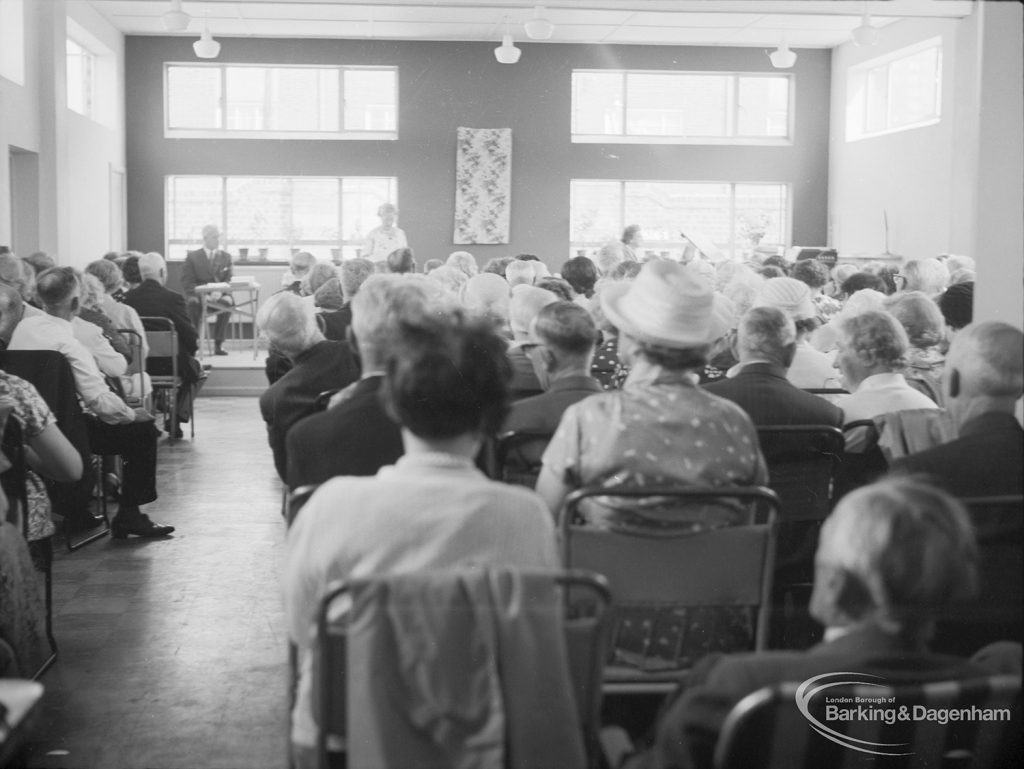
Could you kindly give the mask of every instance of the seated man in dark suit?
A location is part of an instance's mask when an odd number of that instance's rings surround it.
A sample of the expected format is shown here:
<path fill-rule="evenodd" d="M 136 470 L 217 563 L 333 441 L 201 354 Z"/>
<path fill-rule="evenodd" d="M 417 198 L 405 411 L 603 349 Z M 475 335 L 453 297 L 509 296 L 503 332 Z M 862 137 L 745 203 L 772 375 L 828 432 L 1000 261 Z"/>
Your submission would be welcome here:
<path fill-rule="evenodd" d="M 757 426 L 778 425 L 823 425 L 841 427 L 843 422 L 841 410 L 824 399 L 801 390 L 787 380 L 787 371 L 796 350 L 796 331 L 794 321 L 779 309 L 768 307 L 759 307 L 750 310 L 742 317 L 737 330 L 735 351 L 739 361 L 738 372 L 734 376 L 705 385 L 704 390 L 734 402 L 746 411 Z"/>
<path fill-rule="evenodd" d="M 125 304 L 135 309 L 140 317 L 150 316 L 168 318 L 173 322 L 178 338 L 179 351 L 178 362 L 179 374 L 186 385 L 195 387 L 204 376 L 201 365 L 194 357 L 198 349 L 198 335 L 186 309 L 185 301 L 182 295 L 165 287 L 167 276 L 166 265 L 162 256 L 154 251 L 139 257 L 140 285 L 128 292 L 123 300 Z M 191 415 L 189 409 L 196 391 L 190 394 L 185 387 L 179 391 L 178 412 L 179 421 L 188 421 Z M 169 365 L 163 361 L 157 360 L 147 363 L 147 371 L 152 374 L 166 375 L 171 373 Z M 165 424 L 165 430 L 174 430 L 177 437 L 183 437 L 179 425 Z"/>
<path fill-rule="evenodd" d="M 946 405 L 958 428 L 958 439 L 895 461 L 889 470 L 894 473 L 924 473 L 958 497 L 1021 494 L 1024 457 L 1024 432 L 1013 413 L 1024 389 L 1024 335 L 1021 330 L 1005 323 L 990 321 L 968 325 L 956 334 L 947 355 L 942 381 Z"/>
<path fill-rule="evenodd" d="M 598 337 L 596 326 L 590 314 L 582 307 L 572 302 L 560 301 L 544 306 L 530 325 L 530 340 L 519 344 L 532 363 L 535 373 L 545 392 L 514 402 L 502 430 L 526 430 L 553 433 L 557 428 L 566 407 L 590 395 L 602 392 L 599 382 L 590 375 L 590 367 Z"/>
<path fill-rule="evenodd" d="M 272 347 L 292 361 L 292 369 L 260 395 L 260 409 L 268 431 L 268 438 L 274 457 L 275 467 L 283 481 L 286 477 L 285 438 L 289 429 L 300 419 L 314 412 L 316 398 L 323 391 L 347 386 L 358 378 L 358 366 L 346 341 L 328 341 L 318 328 L 313 307 L 306 301 L 290 292 L 281 292 L 273 296 L 260 308 L 256 318 L 257 324 L 266 334 Z"/>
<path fill-rule="evenodd" d="M 290 489 L 309 484 L 319 484 L 337 475 L 374 476 L 381 467 L 394 463 L 403 453 L 400 428 L 386 414 L 379 396 L 388 357 L 395 347 L 395 340 L 423 316 L 449 312 L 452 306 L 441 285 L 422 276 L 392 275 L 374 275 L 365 281 L 351 302 L 353 316 L 350 331 L 354 338 L 361 365 L 361 379 L 340 393 L 325 412 L 311 415 L 299 421 L 289 430 L 286 438 L 287 482 Z"/>
<path fill-rule="evenodd" d="M 823 527 L 816 557 L 811 614 L 826 626 L 825 641 L 805 652 L 772 652 L 706 657 L 692 672 L 680 696 L 671 704 L 658 725 L 655 747 L 627 764 L 631 769 L 710 768 L 717 739 L 729 710 L 748 694 L 778 682 L 800 682 L 821 674 L 836 673 L 878 676 L 867 680 L 886 685 L 973 678 L 990 674 L 984 667 L 960 658 L 930 654 L 925 647 L 937 611 L 976 591 L 978 552 L 967 513 L 957 501 L 936 488 L 907 479 L 888 479 L 852 492 L 841 501 Z"/>
<path fill-rule="evenodd" d="M 201 316 L 201 301 L 196 292 L 196 287 L 210 283 L 230 282 L 232 275 L 232 261 L 229 253 L 219 248 L 220 232 L 216 225 L 210 224 L 203 227 L 202 233 L 203 247 L 187 253 L 181 276 L 182 288 L 188 303 L 188 314 L 193 325 L 197 330 L 205 320 Z M 208 298 L 208 313 L 217 313 L 214 329 L 215 355 L 228 355 L 223 347 L 231 310 L 221 309 L 216 306 L 230 305 L 234 302 L 230 293 L 211 293 Z"/>

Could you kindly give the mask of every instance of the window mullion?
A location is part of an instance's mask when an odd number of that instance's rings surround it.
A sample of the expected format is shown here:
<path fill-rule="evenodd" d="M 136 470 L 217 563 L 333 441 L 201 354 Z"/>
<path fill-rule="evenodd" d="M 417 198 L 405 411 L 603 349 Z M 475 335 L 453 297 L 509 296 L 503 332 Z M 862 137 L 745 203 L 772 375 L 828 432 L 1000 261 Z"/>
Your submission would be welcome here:
<path fill-rule="evenodd" d="M 629 94 L 628 96 L 628 75 L 624 70 L 621 74 L 621 91 L 622 97 L 621 114 L 620 118 L 621 122 L 621 135 L 627 136 L 629 132 L 627 123 Z"/>

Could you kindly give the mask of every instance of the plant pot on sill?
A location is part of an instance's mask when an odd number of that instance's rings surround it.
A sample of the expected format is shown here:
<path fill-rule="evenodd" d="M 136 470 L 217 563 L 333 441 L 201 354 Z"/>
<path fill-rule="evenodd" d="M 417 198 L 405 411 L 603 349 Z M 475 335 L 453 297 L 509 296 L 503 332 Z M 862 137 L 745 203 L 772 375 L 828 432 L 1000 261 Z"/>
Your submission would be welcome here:
<path fill-rule="evenodd" d="M 332 261 L 336 264 L 340 264 L 341 260 L 341 249 L 337 247 L 334 247 L 330 249 Z"/>
<path fill-rule="evenodd" d="M 249 248 L 245 247 L 240 247 L 238 250 L 240 260 L 248 260 Z"/>
<path fill-rule="evenodd" d="M 258 261 L 266 261 L 268 257 L 269 251 L 269 247 L 260 247 L 258 250 Z"/>

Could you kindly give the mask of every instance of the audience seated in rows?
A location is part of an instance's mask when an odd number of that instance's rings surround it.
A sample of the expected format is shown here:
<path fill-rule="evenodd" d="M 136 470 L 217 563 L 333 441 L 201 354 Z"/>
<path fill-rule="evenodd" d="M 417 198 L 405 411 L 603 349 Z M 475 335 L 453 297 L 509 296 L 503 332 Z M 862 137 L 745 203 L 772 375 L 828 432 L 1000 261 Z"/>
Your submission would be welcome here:
<path fill-rule="evenodd" d="M 489 480 L 473 465 L 485 435 L 493 434 L 505 415 L 509 370 L 504 343 L 485 322 L 463 320 L 459 310 L 441 316 L 421 317 L 416 327 L 407 326 L 388 349 L 383 391 L 387 411 L 400 426 L 405 455 L 369 478 L 342 477 L 326 481 L 303 507 L 289 532 L 283 577 L 289 633 L 300 652 L 300 674 L 292 724 L 295 765 L 300 769 L 315 766 L 316 724 L 313 715 L 313 691 L 310 630 L 322 596 L 333 581 L 346 578 L 452 568 L 474 564 L 556 569 L 559 565 L 553 521 L 539 498 L 530 490 Z M 372 279 L 358 296 L 354 321 L 358 338 L 360 321 L 358 300 L 377 293 Z M 461 703 L 462 707 L 476 706 L 492 713 L 488 703 Z"/>
<path fill-rule="evenodd" d="M 959 497 L 1022 494 L 1022 467 L 1024 463 L 1024 432 L 1014 416 L 1014 408 L 1024 392 L 1024 337 L 1020 330 L 1004 323 L 990 321 L 970 325 L 957 334 L 949 349 L 943 381 L 946 405 L 958 428 L 958 437 L 952 441 L 893 462 L 892 472 L 927 474 L 935 482 Z"/>
<path fill-rule="evenodd" d="M 839 325 L 838 349 L 834 365 L 841 373 L 845 386 L 852 394 L 840 397 L 837 403 L 844 413 L 846 423 L 873 419 L 885 414 L 913 409 L 938 409 L 934 401 L 908 385 L 903 373 L 909 346 L 906 333 L 898 321 L 886 312 L 868 311 L 842 320 Z M 848 433 L 847 451 L 855 451 L 862 448 L 863 432 Z"/>
<path fill-rule="evenodd" d="M 572 302 L 560 301 L 544 306 L 531 323 L 529 340 L 519 345 L 531 362 L 544 393 L 513 402 L 502 431 L 532 431 L 553 434 L 567 407 L 593 394 L 602 392 L 601 385 L 589 374 L 598 334 L 593 319 L 585 309 Z"/>
<path fill-rule="evenodd" d="M 797 334 L 794 322 L 786 313 L 773 307 L 757 307 L 749 311 L 740 321 L 736 336 L 735 349 L 739 360 L 738 371 L 729 378 L 705 385 L 705 391 L 729 400 L 740 406 L 757 426 L 792 425 L 823 425 L 841 427 L 844 421 L 841 410 L 819 397 L 804 392 L 787 379 L 787 370 L 793 358 L 797 345 Z M 785 277 L 774 280 L 790 280 Z"/>
<path fill-rule="evenodd" d="M 179 354 L 178 359 L 178 373 L 184 385 L 178 392 L 177 417 L 179 422 L 187 422 L 191 417 L 190 407 L 200 383 L 205 376 L 201 366 L 195 357 L 198 347 L 198 333 L 190 318 L 185 299 L 181 294 L 166 288 L 167 270 L 163 257 L 159 253 L 151 252 L 139 257 L 138 264 L 141 283 L 125 295 L 123 302 L 135 310 L 140 317 L 159 317 L 171 320 L 177 333 Z M 171 373 L 171 363 L 159 359 L 148 362 L 147 370 L 151 375 L 167 375 Z M 171 425 L 168 421 L 164 428 L 178 437 L 182 434 L 180 425 Z"/>
<path fill-rule="evenodd" d="M 144 409 L 132 409 L 109 388 L 91 354 L 74 336 L 72 322 L 80 307 L 79 282 L 72 268 L 54 268 L 40 274 L 37 281 L 37 292 L 45 314 L 22 319 L 15 328 L 8 347 L 12 350 L 54 350 L 62 353 L 71 365 L 79 398 L 85 408 L 90 443 L 93 453 L 105 455 L 121 455 L 124 467 L 119 510 L 111 525 L 112 536 L 122 538 L 132 535 L 148 537 L 170 534 L 175 527 L 152 522 L 139 506 L 156 500 L 156 471 L 158 431 L 153 423 L 153 416 Z M 92 524 L 87 504 L 92 490 L 91 479 L 87 478 L 79 486 L 75 515 L 80 523 Z"/>
<path fill-rule="evenodd" d="M 706 363 L 713 318 L 713 293 L 710 283 L 677 262 L 653 261 L 645 264 L 635 282 L 614 284 L 600 294 L 603 312 L 619 329 L 619 357 L 631 370 L 623 389 L 592 396 L 569 407 L 545 453 L 537 488 L 553 513 L 558 514 L 568 493 L 585 486 L 702 485 L 760 485 L 768 479 L 753 423 L 738 406 L 697 387 L 698 373 Z M 729 520 L 688 520 L 676 510 L 647 509 L 640 520 L 631 511 L 597 502 L 580 509 L 589 523 L 604 525 L 616 523 L 650 525 L 652 517 L 671 525 L 700 528 L 733 522 Z"/>
<path fill-rule="evenodd" d="M 829 270 L 823 263 L 815 258 L 800 259 L 794 264 L 790 272 L 790 277 L 806 284 L 811 289 L 811 299 L 817 312 L 817 319 L 825 323 L 841 309 L 841 303 L 824 292 L 829 280 Z"/>
<path fill-rule="evenodd" d="M 347 342 L 327 340 L 318 327 L 313 309 L 299 297 L 289 292 L 280 292 L 271 297 L 257 312 L 256 324 L 267 336 L 272 346 L 291 361 L 292 369 L 261 394 L 259 401 L 262 417 L 267 426 L 268 440 L 273 454 L 275 467 L 281 480 L 286 480 L 287 466 L 285 438 L 289 430 L 298 420 L 314 412 L 316 399 L 323 391 L 344 387 L 358 379 L 358 365 Z"/>
<path fill-rule="evenodd" d="M 510 297 L 510 287 L 503 277 L 489 273 L 483 273 L 472 276 L 463 286 L 460 295 L 462 305 L 471 313 L 488 321 L 497 333 L 506 338 L 511 336 L 508 320 Z"/>
<path fill-rule="evenodd" d="M 937 613 L 977 590 L 977 545 L 967 514 L 957 501 L 935 488 L 907 479 L 888 479 L 855 491 L 843 498 L 823 526 L 815 560 L 815 576 L 810 605 L 811 615 L 825 627 L 825 641 L 805 652 L 766 652 L 730 656 L 710 655 L 696 665 L 678 695 L 660 720 L 653 748 L 625 764 L 631 769 L 711 769 L 716 742 L 728 712 L 747 695 L 777 682 L 802 682 L 814 676 L 847 671 L 878 678 L 883 685 L 978 678 L 990 674 L 990 668 L 961 658 L 928 653 L 927 644 Z"/>
<path fill-rule="evenodd" d="M 949 273 L 943 262 L 936 258 L 914 259 L 904 262 L 896 275 L 897 289 L 901 291 L 919 291 L 930 297 L 937 297 L 946 289 L 949 278 Z"/>
<path fill-rule="evenodd" d="M 436 282 L 422 276 L 374 275 L 364 282 L 352 301 L 353 318 L 351 328 L 361 365 L 361 379 L 346 388 L 325 412 L 311 415 L 299 421 L 288 431 L 286 439 L 287 483 L 290 489 L 323 482 L 337 475 L 362 476 L 375 474 L 381 467 L 394 463 L 403 453 L 399 427 L 386 415 L 380 400 L 387 358 L 398 343 L 404 327 L 434 316 L 442 316 L 454 310 L 454 301 L 447 296 Z"/>

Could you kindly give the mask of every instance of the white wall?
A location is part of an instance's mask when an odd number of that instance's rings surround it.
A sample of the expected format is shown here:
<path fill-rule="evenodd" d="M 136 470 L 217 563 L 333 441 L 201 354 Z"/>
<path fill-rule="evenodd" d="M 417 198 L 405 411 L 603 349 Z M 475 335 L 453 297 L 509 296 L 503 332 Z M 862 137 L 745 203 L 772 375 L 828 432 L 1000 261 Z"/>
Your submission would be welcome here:
<path fill-rule="evenodd" d="M 1021 5 L 1014 3 L 975 3 L 973 16 L 958 20 L 910 19 L 882 28 L 878 45 L 862 49 L 848 43 L 833 50 L 829 174 L 830 244 L 837 248 L 841 257 L 875 257 L 885 250 L 883 210 L 889 214 L 889 251 L 909 259 L 952 253 L 970 254 L 978 262 L 975 319 L 1001 319 L 1024 326 L 1024 52 Z M 943 40 L 942 116 L 938 124 L 852 142 L 845 141 L 847 75 L 851 66 L 937 36 Z"/>
<path fill-rule="evenodd" d="M 55 255 L 60 263 L 82 266 L 110 250 L 110 168 L 125 169 L 124 96 L 123 87 L 124 37 L 84 0 L 48 0 L 24 2 L 24 85 L 0 77 L 0 243 L 8 244 L 12 242 L 10 147 L 39 153 L 39 227 L 34 241 L 37 248 Z M 111 90 L 106 97 L 112 108 L 107 126 L 79 115 L 66 108 L 65 42 L 68 17 L 111 53 L 106 65 L 112 69 Z"/>

